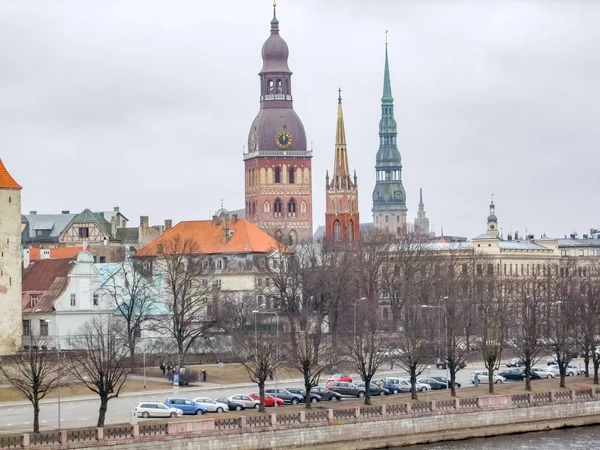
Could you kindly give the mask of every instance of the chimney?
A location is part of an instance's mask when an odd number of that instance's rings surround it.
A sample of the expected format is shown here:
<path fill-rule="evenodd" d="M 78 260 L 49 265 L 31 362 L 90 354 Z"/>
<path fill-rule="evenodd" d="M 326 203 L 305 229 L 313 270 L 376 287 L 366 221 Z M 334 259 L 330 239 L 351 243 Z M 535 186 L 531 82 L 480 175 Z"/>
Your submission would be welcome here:
<path fill-rule="evenodd" d="M 163 253 L 163 244 L 157 244 L 157 248 L 156 249 L 157 255 L 162 255 Z"/>
<path fill-rule="evenodd" d="M 36 215 L 37 213 L 37 211 L 30 211 L 30 215 Z"/>
<path fill-rule="evenodd" d="M 23 252 L 23 269 L 27 269 L 29 267 L 30 263 L 30 249 L 24 249 Z"/>
<path fill-rule="evenodd" d="M 234 224 L 236 224 L 238 220 L 238 215 L 236 214 L 232 214 L 232 220 Z"/>
<path fill-rule="evenodd" d="M 226 244 L 229 238 L 228 218 L 228 216 L 227 215 L 223 215 L 222 224 L 222 244 Z"/>
<path fill-rule="evenodd" d="M 219 217 L 217 215 L 213 215 L 212 218 L 212 222 L 214 226 L 215 224 L 215 226 L 219 224 Z"/>
<path fill-rule="evenodd" d="M 119 212 L 119 207 L 117 206 L 114 207 L 114 212 Z"/>
<path fill-rule="evenodd" d="M 105 218 L 104 213 L 105 212 L 101 212 L 99 213 L 102 218 Z"/>
<path fill-rule="evenodd" d="M 70 214 L 70 211 L 69 210 L 64 210 L 60 212 L 64 215 L 66 215 Z"/>
<path fill-rule="evenodd" d="M 143 229 L 147 229 L 149 226 L 149 217 L 147 216 L 140 216 L 140 227 Z"/>
<path fill-rule="evenodd" d="M 519 240 L 519 236 L 518 231 L 515 231 L 514 240 L 517 241 Z"/>
<path fill-rule="evenodd" d="M 172 220 L 170 219 L 165 219 L 164 224 L 164 230 L 165 232 L 171 229 L 172 227 Z"/>
<path fill-rule="evenodd" d="M 512 234 L 508 234 L 507 239 L 508 241 L 512 241 L 513 239 Z"/>

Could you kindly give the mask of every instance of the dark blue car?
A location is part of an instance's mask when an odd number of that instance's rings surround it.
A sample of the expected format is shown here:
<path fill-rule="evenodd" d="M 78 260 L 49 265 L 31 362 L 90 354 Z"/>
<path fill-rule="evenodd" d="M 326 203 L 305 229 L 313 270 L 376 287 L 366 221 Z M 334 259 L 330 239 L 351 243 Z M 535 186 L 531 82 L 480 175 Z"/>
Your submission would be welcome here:
<path fill-rule="evenodd" d="M 384 385 L 383 387 L 388 390 L 390 394 L 397 394 L 401 392 L 402 392 L 402 390 L 400 386 L 392 383 L 390 381 L 382 380 Z M 375 384 L 380 385 L 380 382 L 374 382 Z"/>
<path fill-rule="evenodd" d="M 207 413 L 207 409 L 203 406 L 189 399 L 181 398 L 168 398 L 165 402 L 166 406 L 177 408 L 182 410 L 184 415 L 201 415 Z"/>

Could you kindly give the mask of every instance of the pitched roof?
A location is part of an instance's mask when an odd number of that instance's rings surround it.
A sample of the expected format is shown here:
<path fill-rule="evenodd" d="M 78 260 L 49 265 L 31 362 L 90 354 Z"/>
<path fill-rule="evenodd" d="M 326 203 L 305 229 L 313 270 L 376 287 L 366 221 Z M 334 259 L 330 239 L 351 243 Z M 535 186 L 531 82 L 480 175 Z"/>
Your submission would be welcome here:
<path fill-rule="evenodd" d="M 85 250 L 89 249 L 89 246 L 85 249 L 81 246 L 76 246 L 72 247 L 57 247 L 45 249 L 50 252 L 49 258 L 41 258 L 41 248 L 30 248 L 30 260 L 33 261 L 43 259 L 74 259 L 81 251 Z"/>
<path fill-rule="evenodd" d="M 45 259 L 31 262 L 28 268 L 23 271 L 22 302 L 22 309 L 23 313 L 29 313 L 34 312 L 38 309 L 45 312 L 49 312 L 53 311 L 55 301 L 65 290 L 68 285 L 69 281 L 68 275 L 74 266 L 72 259 Z M 38 295 L 38 301 L 35 306 L 31 306 L 31 295 Z"/>
<path fill-rule="evenodd" d="M 187 221 L 181 222 L 163 234 L 145 247 L 135 253 L 133 257 L 150 257 L 157 256 L 157 245 L 163 245 L 163 251 L 167 252 L 170 245 L 177 239 L 180 246 L 185 242 L 190 242 L 194 254 L 247 253 L 269 253 L 276 250 L 281 250 L 281 245 L 272 237 L 255 225 L 244 219 L 238 219 L 237 221 L 229 220 L 230 237 L 224 244 L 222 238 L 223 228 L 221 223 L 214 224 L 212 220 L 196 221 Z"/>
<path fill-rule="evenodd" d="M 65 228 L 65 230 L 69 228 L 72 224 L 77 223 L 86 223 L 90 222 L 94 223 L 102 230 L 105 235 L 109 238 L 113 237 L 111 230 L 111 225 L 100 213 L 96 213 L 92 212 L 89 208 L 87 208 L 78 214 L 74 217 Z"/>
<path fill-rule="evenodd" d="M 116 239 L 124 243 L 137 243 L 139 240 L 139 227 L 128 227 L 126 228 L 120 228 L 116 230 Z"/>
<path fill-rule="evenodd" d="M 0 188 L 17 189 L 23 189 L 12 177 L 4 165 L 0 158 Z"/>

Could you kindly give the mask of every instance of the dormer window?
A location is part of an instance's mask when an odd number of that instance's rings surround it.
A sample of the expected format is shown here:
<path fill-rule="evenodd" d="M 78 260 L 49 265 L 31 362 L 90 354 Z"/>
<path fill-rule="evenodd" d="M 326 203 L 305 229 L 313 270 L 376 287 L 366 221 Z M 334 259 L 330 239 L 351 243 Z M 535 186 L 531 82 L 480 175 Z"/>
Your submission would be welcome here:
<path fill-rule="evenodd" d="M 36 294 L 31 294 L 30 297 L 30 306 L 32 307 L 36 307 L 38 303 L 39 299 L 39 296 Z"/>

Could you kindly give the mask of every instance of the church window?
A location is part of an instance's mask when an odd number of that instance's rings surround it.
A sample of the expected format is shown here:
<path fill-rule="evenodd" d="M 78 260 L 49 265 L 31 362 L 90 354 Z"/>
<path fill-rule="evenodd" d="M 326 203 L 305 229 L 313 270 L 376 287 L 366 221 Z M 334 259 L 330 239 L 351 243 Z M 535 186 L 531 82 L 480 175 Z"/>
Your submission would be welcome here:
<path fill-rule="evenodd" d="M 269 94 L 273 94 L 274 88 L 273 80 L 268 80 L 268 92 Z"/>
<path fill-rule="evenodd" d="M 282 211 L 282 202 L 280 198 L 276 198 L 274 202 L 274 212 L 276 215 L 281 213 Z"/>
<path fill-rule="evenodd" d="M 389 222 L 389 217 L 390 216 L 386 215 L 384 220 L 385 220 L 386 223 Z"/>
<path fill-rule="evenodd" d="M 282 94 L 283 92 L 282 80 L 278 79 L 276 83 L 276 89 L 277 89 L 276 93 L 278 94 Z"/>
<path fill-rule="evenodd" d="M 252 204 L 252 214 L 255 215 L 256 213 L 256 202 L 255 200 Z"/>
<path fill-rule="evenodd" d="M 278 167 L 276 168 L 275 169 L 275 183 L 279 184 L 280 182 L 281 184 L 281 175 L 280 168 Z"/>
<path fill-rule="evenodd" d="M 263 207 L 263 212 L 268 213 L 272 212 L 271 211 L 271 206 L 269 201 L 265 201 Z"/>
<path fill-rule="evenodd" d="M 294 199 L 293 198 L 289 200 L 288 205 L 288 212 L 292 214 L 295 214 L 296 212 L 296 203 Z"/>
<path fill-rule="evenodd" d="M 290 167 L 289 170 L 289 182 L 290 184 L 294 184 L 295 182 L 295 171 L 293 167 Z"/>
<path fill-rule="evenodd" d="M 334 241 L 339 241 L 341 238 L 341 225 L 339 221 L 337 219 L 334 223 L 333 229 L 334 233 Z"/>
<path fill-rule="evenodd" d="M 353 222 L 351 219 L 348 224 L 348 240 L 351 242 L 355 241 L 354 240 L 354 229 Z"/>

